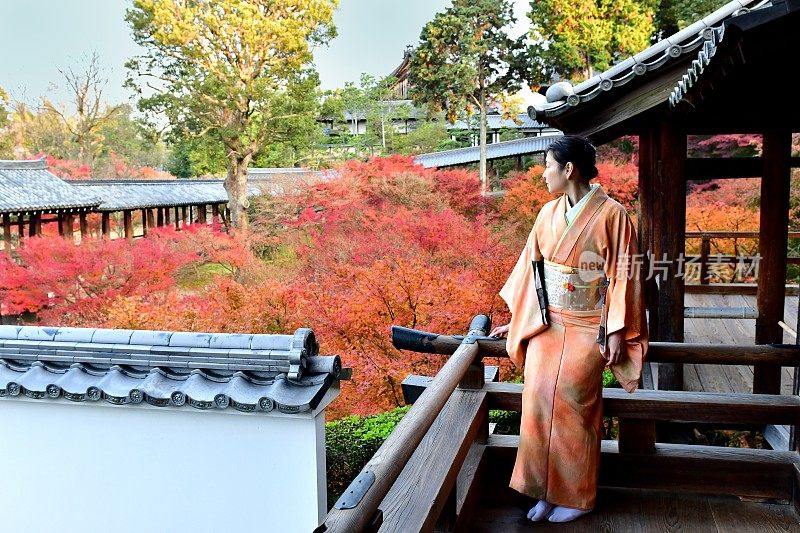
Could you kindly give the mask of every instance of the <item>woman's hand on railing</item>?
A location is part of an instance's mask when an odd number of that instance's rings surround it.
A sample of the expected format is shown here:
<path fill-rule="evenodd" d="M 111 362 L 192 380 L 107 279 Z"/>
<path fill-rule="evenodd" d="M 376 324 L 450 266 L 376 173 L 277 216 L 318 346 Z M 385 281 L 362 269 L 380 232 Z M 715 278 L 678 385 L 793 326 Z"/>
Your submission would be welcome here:
<path fill-rule="evenodd" d="M 624 330 L 620 330 L 608 335 L 607 340 L 607 344 L 605 352 L 603 356 L 607 361 L 607 365 L 619 363 L 623 355 L 625 355 L 626 347 Z"/>
<path fill-rule="evenodd" d="M 491 337 L 498 337 L 503 338 L 507 337 L 510 324 L 505 324 L 507 325 L 497 326 L 491 331 L 489 335 Z"/>

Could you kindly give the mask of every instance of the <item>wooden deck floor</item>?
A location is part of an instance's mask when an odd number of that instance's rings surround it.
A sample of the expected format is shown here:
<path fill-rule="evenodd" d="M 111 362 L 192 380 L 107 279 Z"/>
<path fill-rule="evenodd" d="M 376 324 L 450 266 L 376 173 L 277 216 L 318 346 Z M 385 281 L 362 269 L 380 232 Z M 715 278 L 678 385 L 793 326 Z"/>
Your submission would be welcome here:
<path fill-rule="evenodd" d="M 532 523 L 525 518 L 529 506 L 519 503 L 482 502 L 474 517 L 470 531 L 477 533 L 503 533 L 528 532 L 532 530 L 575 532 L 698 532 L 735 532 L 740 533 L 800 532 L 800 521 L 790 505 L 743 502 L 736 498 L 684 494 L 662 491 L 605 488 L 599 491 L 597 504 L 595 511 L 573 522 L 564 524 L 552 524 L 548 522 Z"/>
<path fill-rule="evenodd" d="M 753 371 L 751 366 L 710 365 L 699 366 L 688 364 L 684 366 L 684 391 L 731 392 L 747 393 L 752 392 Z M 684 324 L 686 342 L 738 344 L 755 344 L 755 319 L 706 319 L 686 318 Z M 747 295 L 685 294 L 685 305 L 697 307 L 756 307 L 756 297 Z M 797 318 L 797 297 L 787 295 L 784 308 L 784 321 L 794 328 Z M 791 394 L 793 377 L 791 368 L 784 368 L 782 372 L 781 389 L 782 394 Z M 796 340 L 785 332 L 783 342 L 793 344 Z"/>

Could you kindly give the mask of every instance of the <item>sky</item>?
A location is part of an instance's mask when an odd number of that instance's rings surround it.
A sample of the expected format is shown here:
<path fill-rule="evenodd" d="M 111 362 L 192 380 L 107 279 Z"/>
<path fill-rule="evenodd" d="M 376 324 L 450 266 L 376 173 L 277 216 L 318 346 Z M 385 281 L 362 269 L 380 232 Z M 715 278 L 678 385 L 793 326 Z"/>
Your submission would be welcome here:
<path fill-rule="evenodd" d="M 68 103 L 69 97 L 60 71 L 70 67 L 77 72 L 93 52 L 98 54 L 108 82 L 104 94 L 110 103 L 126 102 L 132 95 L 122 86 L 126 76 L 125 61 L 141 51 L 132 39 L 129 28 L 124 20 L 125 11 L 130 4 L 128 0 L 39 0 L 32 5 L 31 0 L 0 0 L 0 84 L 13 98 L 33 103 L 42 95 L 58 102 Z M 450 0 L 342 0 L 334 18 L 339 34 L 328 46 L 314 50 L 314 62 L 320 76 L 323 89 L 342 87 L 346 81 L 357 81 L 363 72 L 378 76 L 388 76 L 400 63 L 407 44 L 415 45 L 424 24 L 450 5 Z M 524 33 L 529 0 L 514 0 L 518 23 L 512 32 L 515 36 Z"/>

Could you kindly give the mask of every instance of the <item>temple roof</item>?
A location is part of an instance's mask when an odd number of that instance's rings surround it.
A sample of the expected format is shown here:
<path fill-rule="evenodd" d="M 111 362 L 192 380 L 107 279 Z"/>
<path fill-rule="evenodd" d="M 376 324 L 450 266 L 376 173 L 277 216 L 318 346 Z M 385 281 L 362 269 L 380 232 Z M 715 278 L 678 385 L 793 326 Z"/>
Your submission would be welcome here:
<path fill-rule="evenodd" d="M 97 196 L 90 191 L 84 191 L 48 172 L 46 161 L 41 160 L 7 161 L 0 159 L 0 213 L 32 211 L 52 211 L 69 209 L 94 208 L 102 202 Z"/>
<path fill-rule="evenodd" d="M 487 144 L 487 160 L 530 154 L 544 153 L 552 142 L 561 137 L 561 134 L 556 134 L 524 138 Z M 415 157 L 415 162 L 427 168 L 452 166 L 478 162 L 480 158 L 480 147 L 467 147 L 419 155 Z"/>
<path fill-rule="evenodd" d="M 0 325 L 0 397 L 7 399 L 22 397 L 51 401 L 62 398 L 76 402 L 92 403 L 102 399 L 114 405 L 133 405 L 145 403 L 156 406 L 176 408 L 186 405 L 199 409 L 225 409 L 229 407 L 245 412 L 268 412 L 274 410 L 287 413 L 303 412 L 315 409 L 329 388 L 340 376 L 341 364 L 338 356 L 319 356 L 315 336 L 310 329 L 299 329 L 292 335 L 207 333 L 81 328 L 58 328 Z"/>
<path fill-rule="evenodd" d="M 96 211 L 115 211 L 162 207 L 228 203 L 228 197 L 223 185 L 223 180 L 218 179 L 198 180 L 181 179 L 171 180 L 107 180 L 93 179 L 68 182 L 91 196 L 101 198 L 102 202 Z M 248 184 L 248 196 L 258 195 L 260 191 L 259 186 Z"/>
<path fill-rule="evenodd" d="M 793 31 L 800 6 L 798 0 L 735 0 L 686 28 L 574 87 L 567 82 L 556 83 L 547 89 L 547 102 L 528 107 L 530 117 L 553 125 L 566 133 L 590 136 L 598 144 L 622 135 L 638 133 L 640 129 L 669 114 L 701 76 L 717 63 L 712 85 L 705 92 L 706 99 L 715 101 L 703 114 L 692 119 L 692 127 L 700 134 L 699 128 L 705 128 L 710 133 L 729 131 L 745 132 L 762 130 L 773 122 L 784 120 L 782 113 L 771 113 L 775 108 L 744 96 L 750 91 L 762 91 L 770 85 L 767 81 L 786 68 L 786 55 L 797 49 L 798 33 Z M 728 39 L 724 54 L 718 54 L 718 47 Z M 725 34 L 735 34 L 737 38 L 726 39 Z M 712 61 L 715 54 L 724 56 Z M 790 104 L 791 113 L 797 113 Z"/>

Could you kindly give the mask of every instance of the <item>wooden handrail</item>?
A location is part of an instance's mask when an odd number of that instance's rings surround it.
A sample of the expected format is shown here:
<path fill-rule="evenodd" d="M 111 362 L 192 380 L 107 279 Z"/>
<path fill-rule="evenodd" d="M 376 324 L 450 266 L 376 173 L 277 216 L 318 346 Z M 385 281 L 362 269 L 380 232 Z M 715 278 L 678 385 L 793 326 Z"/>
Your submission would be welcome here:
<path fill-rule="evenodd" d="M 757 364 L 787 367 L 800 366 L 800 346 L 785 344 L 742 345 L 660 342 L 650 342 L 647 357 L 648 362 L 706 364 L 745 365 Z M 461 337 L 443 335 L 393 326 L 394 343 L 397 348 L 425 353 L 452 354 L 460 345 Z M 506 346 L 506 338 L 484 337 L 477 339 L 482 357 L 507 357 Z"/>
<path fill-rule="evenodd" d="M 468 335 L 461 341 L 447 362 L 408 412 L 401 420 L 384 443 L 362 469 L 359 475 L 345 492 L 315 533 L 324 531 L 348 533 L 365 531 L 381 524 L 380 512 L 378 508 L 459 383 L 473 363 L 481 357 L 479 345 L 474 341 L 475 337 L 484 336 L 490 328 L 490 320 L 484 315 L 478 315 L 472 321 Z M 356 494 L 360 489 L 363 493 L 362 497 L 352 496 L 353 501 L 342 505 L 350 494 Z"/>
<path fill-rule="evenodd" d="M 800 398 L 793 396 L 740 393 L 722 393 L 640 390 L 630 393 L 618 388 L 603 388 L 603 415 L 631 419 L 682 422 L 734 424 L 795 424 L 800 422 Z M 513 411 L 521 411 L 522 384 L 499 382 L 486 384 L 484 389 L 489 397 L 489 408 Z"/>
<path fill-rule="evenodd" d="M 699 238 L 703 237 L 718 238 L 759 238 L 759 232 L 733 231 L 687 231 L 685 234 L 686 238 Z M 800 238 L 800 231 L 788 231 L 788 236 L 791 238 Z"/>

